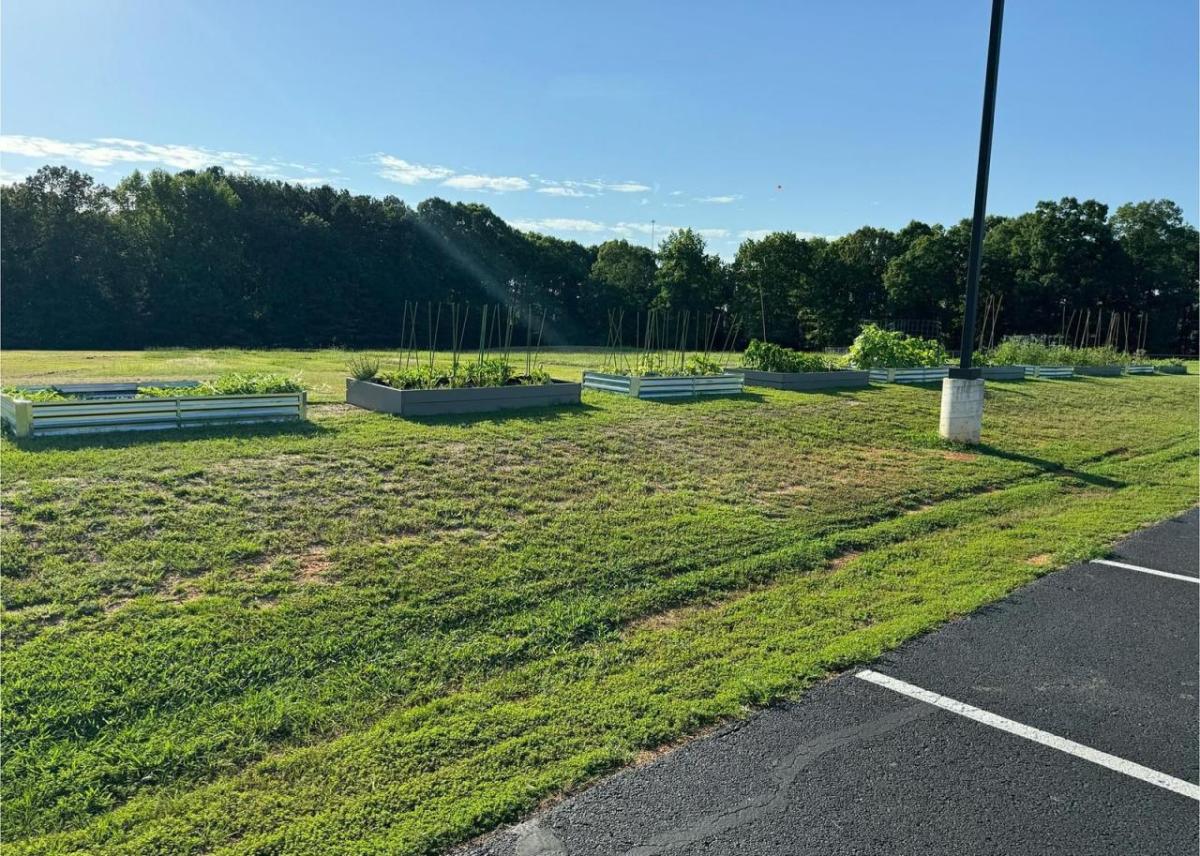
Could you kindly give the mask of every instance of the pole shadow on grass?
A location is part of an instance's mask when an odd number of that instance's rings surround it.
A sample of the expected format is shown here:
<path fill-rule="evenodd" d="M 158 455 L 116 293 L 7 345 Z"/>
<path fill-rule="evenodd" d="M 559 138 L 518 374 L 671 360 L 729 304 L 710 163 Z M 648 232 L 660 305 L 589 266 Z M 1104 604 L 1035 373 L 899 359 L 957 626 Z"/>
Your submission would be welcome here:
<path fill-rule="evenodd" d="M 589 412 L 603 410 L 595 405 L 585 403 L 517 408 L 510 408 L 472 413 L 444 414 L 427 416 L 379 413 L 381 415 L 417 424 L 433 426 L 439 425 L 464 426 L 488 423 L 500 423 L 512 420 L 536 423 L 546 423 L 577 415 L 588 415 Z"/>
<path fill-rule="evenodd" d="M 328 433 L 330 428 L 305 420 L 221 425 L 203 425 L 181 429 L 120 430 L 90 433 L 53 435 L 18 439 L 6 433 L 6 441 L 23 451 L 34 452 L 97 448 L 114 449 L 130 448 L 151 443 L 180 442 L 229 438 L 313 437 Z"/>
<path fill-rule="evenodd" d="M 766 400 L 766 396 L 757 392 L 744 391 L 739 393 L 717 394 L 706 394 L 702 395 L 655 398 L 637 398 L 627 395 L 611 394 L 615 396 L 645 402 L 649 404 L 675 406 L 701 403 L 708 400 L 743 401 L 758 403 Z"/>
<path fill-rule="evenodd" d="M 1034 466 L 1045 474 L 1062 475 L 1094 486 L 1112 489 L 1118 489 L 1126 486 L 1125 482 L 1067 467 L 1058 462 L 1006 450 L 987 444 L 980 444 L 971 448 L 979 454 Z"/>

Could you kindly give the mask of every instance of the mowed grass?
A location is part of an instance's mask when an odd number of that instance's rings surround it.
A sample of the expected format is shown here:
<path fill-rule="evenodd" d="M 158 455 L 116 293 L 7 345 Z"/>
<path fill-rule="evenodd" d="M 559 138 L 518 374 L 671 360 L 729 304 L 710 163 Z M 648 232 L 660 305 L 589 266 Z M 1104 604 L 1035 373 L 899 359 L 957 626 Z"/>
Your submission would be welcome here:
<path fill-rule="evenodd" d="M 754 390 L 745 396 L 667 404 L 585 392 L 583 408 L 416 422 L 341 407 L 315 408 L 311 425 L 165 435 L 116 435 L 3 444 L 3 838 L 12 853 L 432 853 L 521 815 L 537 803 L 712 723 L 781 697 L 969 611 L 1070 560 L 1097 554 L 1127 531 L 1189 508 L 1198 495 L 1195 375 L 989 384 L 984 446 L 968 451 L 936 439 L 937 389 L 893 386 L 820 395 Z M 595 354 L 562 355 L 565 364 L 595 365 Z"/>

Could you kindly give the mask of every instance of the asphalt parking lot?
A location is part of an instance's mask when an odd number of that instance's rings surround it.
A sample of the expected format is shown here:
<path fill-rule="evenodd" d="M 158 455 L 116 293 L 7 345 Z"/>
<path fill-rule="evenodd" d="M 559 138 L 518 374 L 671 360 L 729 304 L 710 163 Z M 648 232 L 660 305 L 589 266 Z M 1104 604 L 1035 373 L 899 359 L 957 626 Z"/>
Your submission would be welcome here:
<path fill-rule="evenodd" d="M 878 661 L 811 689 L 798 702 L 776 706 L 678 749 L 645 766 L 622 772 L 514 827 L 499 832 L 461 852 L 475 856 L 586 856 L 590 854 L 1127 854 L 1196 854 L 1200 832 L 1198 713 L 1200 662 L 1200 515 L 1194 510 L 1116 545 L 1107 560 L 1077 565 L 1049 575 L 990 607 L 899 648 Z"/>

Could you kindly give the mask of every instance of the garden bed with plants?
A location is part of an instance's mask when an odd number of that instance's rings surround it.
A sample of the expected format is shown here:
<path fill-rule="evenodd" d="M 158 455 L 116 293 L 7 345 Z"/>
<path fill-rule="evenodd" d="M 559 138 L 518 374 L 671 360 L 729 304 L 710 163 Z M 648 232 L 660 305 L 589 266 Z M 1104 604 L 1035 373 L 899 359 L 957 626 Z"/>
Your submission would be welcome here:
<path fill-rule="evenodd" d="M 435 319 L 432 303 L 425 308 L 428 353 L 417 351 L 417 320 L 421 313 L 417 304 L 406 305 L 402 328 L 405 345 L 395 370 L 385 370 L 377 359 L 366 357 L 350 361 L 350 376 L 346 380 L 346 401 L 351 405 L 378 412 L 409 417 L 421 417 L 489 412 L 502 410 L 580 404 L 581 384 L 553 379 L 539 364 L 538 352 L 544 328 L 545 311 L 537 325 L 537 340 L 533 340 L 535 324 L 533 310 L 485 306 L 478 309 L 479 346 L 470 359 L 463 352 L 467 326 L 472 316 L 470 307 L 448 304 L 450 364 L 438 364 L 435 351 L 439 338 L 443 307 L 438 303 Z M 510 358 L 513 335 L 518 326 L 523 326 L 527 337 L 523 373 Z M 488 347 L 496 345 L 499 354 L 492 355 Z"/>
<path fill-rule="evenodd" d="M 866 324 L 849 350 L 849 363 L 859 369 L 868 369 L 871 381 L 889 383 L 933 383 L 948 377 L 950 355 L 939 342 L 885 330 L 873 324 Z"/>
<path fill-rule="evenodd" d="M 999 346 L 978 355 L 978 362 L 988 368 L 1021 367 L 1028 378 L 1065 378 L 1077 376 L 1117 377 L 1123 374 L 1134 361 L 1134 356 L 1110 346 L 1083 347 L 1049 344 L 1034 337 L 1016 336 L 1005 339 Z"/>
<path fill-rule="evenodd" d="M 868 385 L 870 372 L 848 369 L 841 358 L 823 354 L 805 353 L 752 339 L 744 353 L 744 367 L 726 369 L 728 373 L 740 375 L 746 385 L 784 390 L 799 391 L 835 388 L 863 387 Z"/>
<path fill-rule="evenodd" d="M 1187 373 L 1186 365 L 1183 361 L 1174 359 L 1156 360 L 1151 362 L 1152 367 L 1159 373 L 1168 374 L 1182 375 Z"/>
<path fill-rule="evenodd" d="M 736 395 L 743 391 L 742 375 L 728 372 L 715 350 L 718 338 L 723 334 L 724 345 L 718 355 L 727 357 L 729 346 L 736 340 L 738 328 L 723 312 L 703 314 L 689 311 L 674 313 L 652 309 L 647 312 L 644 329 L 639 316 L 636 325 L 635 351 L 627 352 L 622 345 L 623 313 L 610 313 L 608 346 L 602 371 L 584 371 L 583 388 L 647 399 L 685 398 L 706 395 Z"/>
<path fill-rule="evenodd" d="M 0 395 L 0 416 L 6 429 L 19 438 L 118 431 L 179 429 L 199 426 L 295 420 L 306 419 L 306 392 L 297 380 L 278 375 L 229 374 L 209 382 L 157 382 L 109 384 L 64 384 L 33 388 L 6 388 Z"/>

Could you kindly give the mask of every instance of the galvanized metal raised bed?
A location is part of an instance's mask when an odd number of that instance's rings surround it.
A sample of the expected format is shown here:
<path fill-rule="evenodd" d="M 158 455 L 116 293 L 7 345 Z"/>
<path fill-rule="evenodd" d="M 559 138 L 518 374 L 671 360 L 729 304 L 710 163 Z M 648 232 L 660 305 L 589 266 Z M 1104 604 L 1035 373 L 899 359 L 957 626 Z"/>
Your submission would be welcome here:
<path fill-rule="evenodd" d="M 1075 370 L 1073 366 L 1054 366 L 1024 365 L 1025 378 L 1036 379 L 1068 379 L 1074 377 Z"/>
<path fill-rule="evenodd" d="M 370 381 L 362 381 L 346 378 L 346 399 L 349 404 L 373 411 L 409 417 L 419 417 L 476 413 L 513 409 L 580 404 L 581 384 L 555 380 L 548 384 L 521 384 L 487 387 L 421 389 L 398 389 Z"/>
<path fill-rule="evenodd" d="M 182 429 L 206 425 L 252 423 L 306 419 L 306 394 L 301 392 L 275 394 L 161 397 L 149 398 L 110 397 L 35 402 L 0 394 L 0 417 L 18 438 L 117 431 Z"/>
<path fill-rule="evenodd" d="M 981 367 L 981 377 L 987 380 L 1022 380 L 1026 378 L 1025 367 L 1018 365 L 1001 365 L 999 366 L 985 366 Z"/>
<path fill-rule="evenodd" d="M 939 382 L 948 376 L 949 366 L 935 367 L 883 368 L 870 370 L 869 374 L 871 382 L 889 383 L 918 384 Z"/>
<path fill-rule="evenodd" d="M 1130 365 L 1125 368 L 1127 374 L 1132 375 L 1150 375 L 1155 373 L 1155 367 L 1152 365 Z"/>
<path fill-rule="evenodd" d="M 583 388 L 623 394 L 642 399 L 656 399 L 693 397 L 703 395 L 725 395 L 738 394 L 743 391 L 743 379 L 741 374 L 660 376 L 632 376 L 585 371 L 583 377 Z"/>
<path fill-rule="evenodd" d="M 841 370 L 817 372 L 778 372 L 739 368 L 726 369 L 727 374 L 739 374 L 743 379 L 745 385 L 793 391 L 863 387 L 867 386 L 870 376 L 870 372 L 857 370 Z"/>
<path fill-rule="evenodd" d="M 1182 375 L 1187 373 L 1187 366 L 1164 365 L 1157 367 L 1158 372 L 1164 374 Z"/>
<path fill-rule="evenodd" d="M 1124 367 L 1120 365 L 1106 365 L 1102 366 L 1075 366 L 1075 376 L 1081 376 L 1116 377 L 1122 375 Z"/>

